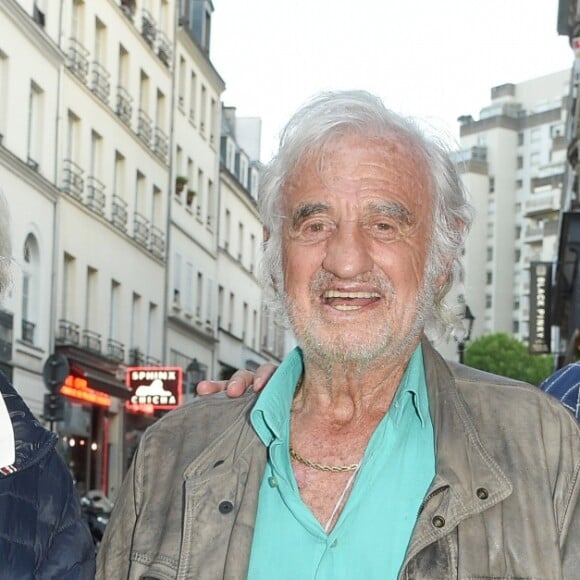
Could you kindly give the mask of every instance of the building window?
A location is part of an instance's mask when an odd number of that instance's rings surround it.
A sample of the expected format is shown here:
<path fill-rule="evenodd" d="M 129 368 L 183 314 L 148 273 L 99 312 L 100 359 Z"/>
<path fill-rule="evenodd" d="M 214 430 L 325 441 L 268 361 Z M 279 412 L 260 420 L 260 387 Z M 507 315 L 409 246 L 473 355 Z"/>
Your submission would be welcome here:
<path fill-rule="evenodd" d="M 514 335 L 515 335 L 519 334 L 519 321 L 515 320 L 514 319 L 512 326 L 512 331 Z"/>
<path fill-rule="evenodd" d="M 523 158 L 523 156 L 517 156 L 516 165 L 517 169 L 522 169 L 524 165 Z"/>
<path fill-rule="evenodd" d="M 37 240 L 32 234 L 29 234 L 26 239 L 23 250 L 22 289 L 22 340 L 34 345 L 34 332 L 38 321 L 39 277 L 39 252 Z"/>
<path fill-rule="evenodd" d="M 516 249 L 515 251 L 514 258 L 515 263 L 519 263 L 519 262 L 521 258 L 521 251 L 520 249 Z"/>
<path fill-rule="evenodd" d="M 490 294 L 486 294 L 485 299 L 485 307 L 487 308 L 491 308 L 492 306 L 492 297 Z"/>
<path fill-rule="evenodd" d="M 44 134 L 43 127 L 43 106 L 44 102 L 42 89 L 35 83 L 31 81 L 29 97 L 28 126 L 27 149 L 27 164 L 35 170 L 38 170 L 43 149 L 43 138 Z"/>
<path fill-rule="evenodd" d="M 488 285 L 492 284 L 493 280 L 493 275 L 491 271 L 487 271 L 486 274 L 486 284 Z"/>
<path fill-rule="evenodd" d="M 521 179 L 517 179 L 516 182 L 516 187 L 517 189 L 521 189 L 523 186 L 523 180 Z"/>
<path fill-rule="evenodd" d="M 489 193 L 494 193 L 495 191 L 495 178 L 491 176 L 489 178 Z"/>
<path fill-rule="evenodd" d="M 523 132 L 519 132 L 517 136 L 517 142 L 518 146 L 522 146 L 524 143 L 524 134 Z"/>
<path fill-rule="evenodd" d="M 486 258 L 488 262 L 492 261 L 493 259 L 493 248 L 491 247 L 487 247 L 486 251 L 487 253 Z"/>

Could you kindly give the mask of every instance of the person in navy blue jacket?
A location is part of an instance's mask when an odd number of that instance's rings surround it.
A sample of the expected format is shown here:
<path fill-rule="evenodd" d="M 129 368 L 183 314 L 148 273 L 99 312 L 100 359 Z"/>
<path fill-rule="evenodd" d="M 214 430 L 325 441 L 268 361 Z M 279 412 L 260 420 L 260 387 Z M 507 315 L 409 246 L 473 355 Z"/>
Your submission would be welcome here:
<path fill-rule="evenodd" d="M 39 423 L 5 376 L 0 374 L 0 580 L 91 580 L 95 574 L 95 548 L 87 525 L 82 516 L 80 504 L 70 472 L 56 450 L 57 436 Z M 10 248 L 6 205 L 0 192 L 0 298 L 9 283 Z"/>

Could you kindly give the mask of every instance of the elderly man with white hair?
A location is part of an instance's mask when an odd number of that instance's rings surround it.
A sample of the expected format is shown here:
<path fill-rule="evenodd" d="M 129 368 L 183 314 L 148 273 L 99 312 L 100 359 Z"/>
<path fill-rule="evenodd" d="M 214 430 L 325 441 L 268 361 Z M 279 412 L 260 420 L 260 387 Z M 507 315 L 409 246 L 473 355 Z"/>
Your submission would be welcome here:
<path fill-rule="evenodd" d="M 17 392 L 2 373 L 0 375 L 0 580 L 30 579 L 47 580 L 91 580 L 95 573 L 95 548 L 88 527 L 82 516 L 79 500 L 69 471 L 56 450 L 57 436 L 40 425 Z M 0 299 L 10 284 L 11 258 L 8 210 L 5 200 L 0 191 Z"/>
<path fill-rule="evenodd" d="M 453 322 L 445 301 L 473 214 L 446 149 L 411 120 L 387 110 L 379 99 L 363 91 L 322 93 L 293 115 L 282 136 L 279 152 L 265 169 L 259 200 L 265 234 L 264 283 L 272 283 L 299 345 L 283 362 L 259 397 L 251 391 L 233 401 L 221 395 L 202 398 L 165 416 L 145 433 L 119 496 L 98 557 L 97 577 L 104 580 L 150 578 L 229 579 L 311 579 L 577 578 L 580 570 L 580 434 L 576 423 L 557 402 L 532 387 L 444 361 L 425 336 Z"/>

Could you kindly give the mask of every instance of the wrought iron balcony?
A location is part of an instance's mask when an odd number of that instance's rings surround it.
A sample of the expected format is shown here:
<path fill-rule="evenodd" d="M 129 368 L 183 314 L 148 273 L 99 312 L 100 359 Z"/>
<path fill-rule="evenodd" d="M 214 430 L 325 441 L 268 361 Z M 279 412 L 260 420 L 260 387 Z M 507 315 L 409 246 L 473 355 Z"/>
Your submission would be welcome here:
<path fill-rule="evenodd" d="M 160 60 L 164 63 L 167 68 L 171 68 L 171 62 L 172 54 L 171 45 L 168 38 L 160 29 L 157 33 L 157 53 Z"/>
<path fill-rule="evenodd" d="M 138 114 L 138 122 L 137 135 L 143 142 L 147 147 L 151 147 L 152 133 L 152 120 L 148 115 L 143 109 L 139 109 Z"/>
<path fill-rule="evenodd" d="M 157 32 L 155 22 L 150 12 L 145 9 L 142 10 L 141 34 L 143 38 L 149 46 L 153 47 L 155 40 Z"/>
<path fill-rule="evenodd" d="M 167 163 L 168 145 L 168 137 L 159 127 L 155 127 L 153 146 L 153 150 L 156 155 L 163 163 Z"/>
<path fill-rule="evenodd" d="M 109 338 L 107 342 L 107 354 L 108 358 L 120 362 L 124 360 L 125 354 L 124 344 L 114 339 Z"/>
<path fill-rule="evenodd" d="M 106 197 L 104 192 L 105 188 L 104 184 L 94 176 L 90 176 L 87 180 L 87 199 L 86 204 L 92 211 L 101 216 L 104 216 L 104 210 L 106 201 Z"/>
<path fill-rule="evenodd" d="M 96 61 L 92 63 L 92 68 L 91 89 L 98 98 L 106 104 L 108 104 L 110 93 L 110 73 L 98 62 Z"/>
<path fill-rule="evenodd" d="M 69 49 L 67 55 L 66 66 L 85 84 L 87 84 L 87 80 L 89 65 L 89 52 L 79 41 L 72 37 L 69 42 Z"/>
<path fill-rule="evenodd" d="M 130 127 L 131 124 L 132 110 L 133 109 L 132 104 L 133 99 L 127 90 L 121 86 L 117 86 L 117 90 L 116 113 L 121 120 L 128 126 Z"/>
<path fill-rule="evenodd" d="M 149 235 L 150 223 L 145 217 L 138 213 L 134 213 L 133 230 L 133 238 L 140 244 L 145 247 L 147 246 Z"/>
<path fill-rule="evenodd" d="M 164 232 L 160 229 L 155 226 L 151 226 L 150 231 L 150 250 L 152 254 L 159 258 L 163 259 L 165 256 L 165 247 Z"/>
<path fill-rule="evenodd" d="M 143 366 L 145 362 L 145 356 L 138 347 L 136 347 L 129 350 L 129 364 L 132 366 Z"/>
<path fill-rule="evenodd" d="M 59 322 L 58 331 L 56 339 L 57 343 L 64 344 L 79 345 L 80 334 L 79 325 L 65 319 L 61 319 Z"/>
<path fill-rule="evenodd" d="M 99 333 L 92 331 L 88 329 L 84 329 L 82 338 L 83 346 L 86 350 L 96 354 L 101 354 L 101 336 Z"/>
<path fill-rule="evenodd" d="M 83 190 L 84 188 L 83 170 L 73 161 L 69 159 L 65 159 L 63 165 L 63 181 L 62 190 L 78 201 L 82 201 Z"/>
<path fill-rule="evenodd" d="M 13 315 L 8 312 L 0 310 L 0 361 L 6 362 L 11 360 L 12 356 L 13 334 Z"/>
<path fill-rule="evenodd" d="M 111 221 L 113 225 L 122 231 L 126 233 L 127 225 L 127 219 L 128 215 L 127 208 L 127 202 L 117 195 L 113 195 L 112 200 Z"/>
<path fill-rule="evenodd" d="M 34 344 L 34 339 L 35 329 L 36 325 L 34 323 L 24 319 L 22 319 L 22 340 L 27 343 Z"/>
<path fill-rule="evenodd" d="M 121 9 L 126 16 L 132 21 L 136 11 L 136 0 L 121 0 L 120 5 L 121 5 Z"/>

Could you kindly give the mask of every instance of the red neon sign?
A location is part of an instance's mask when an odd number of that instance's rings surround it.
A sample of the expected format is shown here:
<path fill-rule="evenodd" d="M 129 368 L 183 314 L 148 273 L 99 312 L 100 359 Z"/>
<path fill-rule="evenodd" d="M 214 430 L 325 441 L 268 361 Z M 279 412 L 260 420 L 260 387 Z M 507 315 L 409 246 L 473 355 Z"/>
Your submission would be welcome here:
<path fill-rule="evenodd" d="M 87 379 L 71 375 L 68 375 L 60 389 L 60 394 L 80 401 L 89 403 L 108 408 L 111 404 L 111 397 L 107 394 L 90 388 Z"/>

